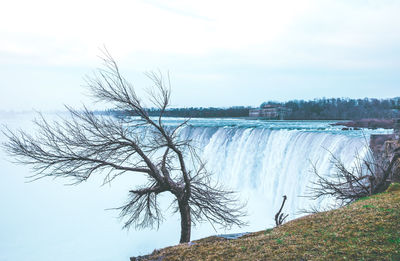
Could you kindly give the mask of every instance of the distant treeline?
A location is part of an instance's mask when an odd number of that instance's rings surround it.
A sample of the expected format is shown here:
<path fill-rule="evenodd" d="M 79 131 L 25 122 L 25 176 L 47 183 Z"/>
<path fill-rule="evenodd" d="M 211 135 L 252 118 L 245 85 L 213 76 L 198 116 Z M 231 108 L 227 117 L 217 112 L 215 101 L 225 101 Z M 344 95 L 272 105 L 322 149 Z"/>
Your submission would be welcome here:
<path fill-rule="evenodd" d="M 306 101 L 302 100 L 294 100 L 282 103 L 278 104 L 290 110 L 283 119 L 296 120 L 343 120 L 348 119 L 352 120 L 370 118 L 387 119 L 395 117 L 399 117 L 400 101 L 400 97 L 395 97 L 397 98 L 385 99 L 368 98 L 360 99 L 338 98 L 331 98 L 329 99 L 325 98 Z M 268 104 L 277 104 L 273 102 L 266 102 L 260 105 L 262 106 Z"/>
<path fill-rule="evenodd" d="M 179 108 L 172 108 L 168 109 L 164 112 L 163 116 L 168 117 L 173 117 L 196 118 L 214 118 L 219 117 L 223 118 L 230 117 L 248 117 L 251 107 L 237 106 L 233 106 L 235 107 L 223 108 L 210 107 L 206 108 L 201 107 Z M 107 112 L 115 116 L 124 116 L 128 115 L 130 116 L 134 116 L 134 113 L 129 111 L 123 111 L 111 110 Z M 160 116 L 160 109 L 150 108 L 148 112 L 150 116 Z"/>
<path fill-rule="evenodd" d="M 325 98 L 306 101 L 304 100 L 293 100 L 281 103 L 270 101 L 262 103 L 260 107 L 267 105 L 278 105 L 288 109 L 283 118 L 290 120 L 352 120 L 370 118 L 387 119 L 395 117 L 399 117 L 400 101 L 400 97 L 386 99 L 365 98 L 361 99 L 337 98 Z M 218 117 L 248 117 L 251 107 L 237 106 L 226 108 L 207 107 L 209 108 L 198 107 L 182 108 L 171 108 L 164 112 L 164 116 L 169 117 L 200 118 L 199 117 L 209 118 Z M 98 111 L 97 113 L 105 113 L 117 116 L 135 115 L 129 111 L 108 110 L 102 112 Z M 151 107 L 148 111 L 150 116 L 158 116 L 161 112 L 157 109 Z"/>

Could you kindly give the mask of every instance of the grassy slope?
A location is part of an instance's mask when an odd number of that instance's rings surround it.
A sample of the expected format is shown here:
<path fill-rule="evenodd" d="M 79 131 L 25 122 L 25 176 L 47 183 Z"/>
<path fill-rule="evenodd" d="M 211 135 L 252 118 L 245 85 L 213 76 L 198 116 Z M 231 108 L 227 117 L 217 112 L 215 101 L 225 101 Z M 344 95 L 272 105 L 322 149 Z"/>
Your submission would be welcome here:
<path fill-rule="evenodd" d="M 400 260 L 400 185 L 396 183 L 397 187 L 390 187 L 388 192 L 362 199 L 346 207 L 331 211 L 311 215 L 289 222 L 278 228 L 258 232 L 248 235 L 236 240 L 226 240 L 214 237 L 207 238 L 196 241 L 194 245 L 183 244 L 155 251 L 150 255 L 148 260 L 285 260 Z"/>

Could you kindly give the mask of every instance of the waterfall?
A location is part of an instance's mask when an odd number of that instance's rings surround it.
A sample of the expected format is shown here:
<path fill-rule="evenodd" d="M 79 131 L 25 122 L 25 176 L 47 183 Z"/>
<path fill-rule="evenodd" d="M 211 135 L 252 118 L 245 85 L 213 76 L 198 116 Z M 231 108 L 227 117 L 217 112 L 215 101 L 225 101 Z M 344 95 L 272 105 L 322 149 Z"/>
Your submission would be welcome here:
<path fill-rule="evenodd" d="M 128 190 L 147 182 L 145 178 L 133 174 L 122 175 L 109 186 L 101 186 L 103 175 L 94 175 L 90 181 L 76 186 L 65 186 L 66 180 L 43 179 L 29 184 L 23 177 L 32 174 L 26 166 L 18 166 L 8 161 L 4 151 L 0 149 L 0 165 L 2 169 L 2 181 L 0 191 L 1 202 L 4 210 L 0 218 L 0 222 L 3 226 L 0 235 L 0 259 L 13 260 L 115 260 L 125 260 L 130 256 L 147 254 L 156 249 L 176 244 L 179 238 L 180 220 L 178 214 L 171 215 L 173 208 L 169 207 L 173 196 L 167 193 L 159 195 L 165 220 L 158 230 L 121 230 L 121 220 L 117 219 L 118 211 L 103 211 L 115 207 L 125 202 Z M 216 234 L 223 234 L 258 231 L 274 226 L 274 216 L 281 204 L 283 194 L 289 197 L 282 212 L 289 213 L 289 219 L 297 218 L 299 210 L 314 202 L 301 196 L 306 194 L 307 188 L 315 177 L 310 171 L 310 162 L 317 162 L 317 168 L 321 174 L 327 174 L 331 170 L 329 151 L 342 159 L 347 164 L 351 164 L 358 149 L 363 156 L 364 139 L 363 135 L 390 133 L 384 130 L 342 131 L 340 127 L 331 126 L 329 121 L 268 121 L 241 119 L 192 119 L 189 126 L 184 127 L 179 134 L 182 139 L 191 139 L 198 148 L 203 159 L 207 161 L 207 168 L 214 173 L 214 177 L 229 188 L 238 191 L 242 200 L 247 201 L 247 227 L 227 229 L 216 226 L 217 232 L 208 222 L 200 223 L 193 227 L 192 238 L 194 240 Z M 0 116 L 0 121 L 13 129 L 21 128 L 32 134 L 35 133 L 31 114 L 8 114 Z M 184 120 L 179 118 L 166 118 L 164 122 L 166 126 L 176 127 Z M 0 142 L 5 142 L 5 137 L 0 132 Z M 47 118 L 56 116 L 46 114 Z"/>
<path fill-rule="evenodd" d="M 217 179 L 228 187 L 240 192 L 243 198 L 248 199 L 250 215 L 257 215 L 257 211 L 266 220 L 269 224 L 273 224 L 273 216 L 279 208 L 282 201 L 282 196 L 287 194 L 288 200 L 283 212 L 289 213 L 290 220 L 299 216 L 299 210 L 306 209 L 315 203 L 322 204 L 321 202 L 312 202 L 309 198 L 301 197 L 306 195 L 311 182 L 316 180 L 316 176 L 311 170 L 311 162 L 315 163 L 320 174 L 327 175 L 333 170 L 330 163 L 331 153 L 343 160 L 348 166 L 354 162 L 354 157 L 357 152 L 361 155 L 366 152 L 364 137 L 348 135 L 342 132 L 315 131 L 296 129 L 277 129 L 254 127 L 214 127 L 188 126 L 182 130 L 181 134 L 183 138 L 191 139 L 200 150 L 203 158 L 207 163 L 207 168 L 214 173 Z"/>

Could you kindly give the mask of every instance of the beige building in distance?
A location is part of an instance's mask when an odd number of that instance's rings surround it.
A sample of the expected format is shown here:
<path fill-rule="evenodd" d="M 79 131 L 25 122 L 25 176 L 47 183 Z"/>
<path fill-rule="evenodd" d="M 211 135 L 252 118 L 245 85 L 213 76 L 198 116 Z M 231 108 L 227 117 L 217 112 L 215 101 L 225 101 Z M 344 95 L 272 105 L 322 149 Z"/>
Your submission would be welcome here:
<path fill-rule="evenodd" d="M 260 108 L 255 109 L 251 109 L 249 112 L 249 117 L 271 119 L 280 120 L 284 119 L 284 117 L 289 111 L 288 109 L 278 104 L 277 105 L 273 104 L 266 104 L 268 105 L 264 105 Z"/>

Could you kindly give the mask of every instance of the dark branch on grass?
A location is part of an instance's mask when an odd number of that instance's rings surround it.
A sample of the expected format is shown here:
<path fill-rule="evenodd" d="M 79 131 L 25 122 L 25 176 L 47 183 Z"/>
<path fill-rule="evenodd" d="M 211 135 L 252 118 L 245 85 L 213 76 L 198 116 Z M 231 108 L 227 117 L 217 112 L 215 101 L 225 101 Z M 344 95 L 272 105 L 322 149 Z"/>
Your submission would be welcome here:
<path fill-rule="evenodd" d="M 285 203 L 287 199 L 287 196 L 285 195 L 284 194 L 283 199 L 281 206 L 279 210 L 275 215 L 275 221 L 276 227 L 277 227 L 283 224 L 284 220 L 288 217 L 288 214 L 281 213 Z"/>

